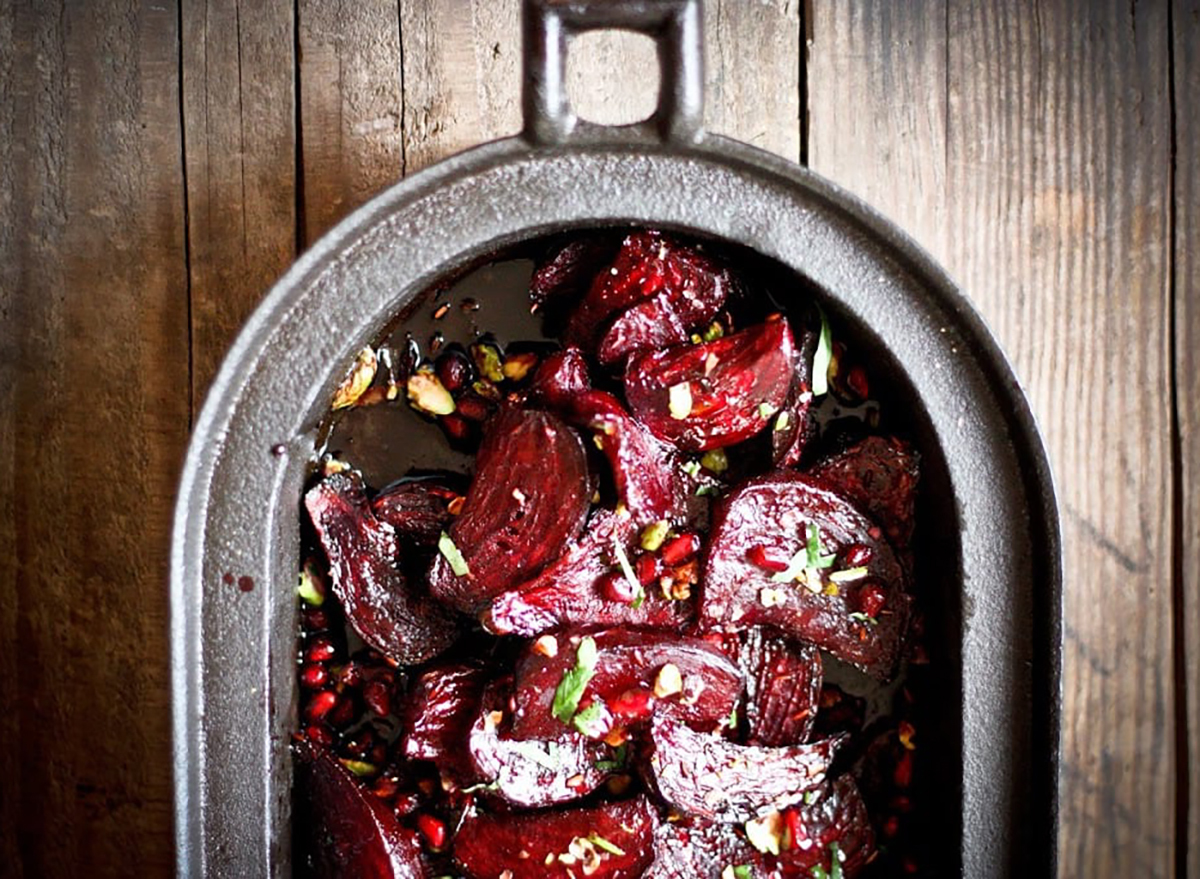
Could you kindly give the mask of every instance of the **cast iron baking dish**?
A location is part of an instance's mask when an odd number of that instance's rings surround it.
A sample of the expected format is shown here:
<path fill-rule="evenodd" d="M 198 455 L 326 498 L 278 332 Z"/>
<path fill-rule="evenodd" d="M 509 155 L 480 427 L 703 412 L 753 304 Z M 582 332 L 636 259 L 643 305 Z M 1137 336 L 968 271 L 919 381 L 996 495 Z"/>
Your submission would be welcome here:
<path fill-rule="evenodd" d="M 1052 875 L 1055 869 L 1056 789 L 1059 749 L 1061 568 L 1057 512 L 1047 463 L 1026 401 L 994 339 L 944 272 L 908 238 L 860 202 L 803 168 L 743 144 L 702 131 L 700 0 L 527 0 L 525 11 L 525 129 L 521 135 L 472 149 L 404 180 L 350 216 L 302 257 L 274 288 L 239 336 L 212 387 L 193 434 L 180 489 L 172 546 L 172 654 L 177 863 L 181 877 L 291 875 L 291 733 L 298 703 L 294 666 L 300 496 L 331 394 L 359 350 L 435 283 L 538 236 L 596 227 L 653 227 L 741 245 L 800 274 L 882 368 L 910 414 L 911 434 L 924 459 L 922 526 L 937 563 L 921 562 L 925 593 L 935 595 L 928 625 L 944 680 L 936 724 L 925 743 L 940 755 L 942 873 L 977 877 Z M 601 127 L 575 119 L 563 91 L 565 56 L 571 34 L 622 27 L 656 39 L 663 76 L 659 105 L 651 119 L 628 127 Z"/>

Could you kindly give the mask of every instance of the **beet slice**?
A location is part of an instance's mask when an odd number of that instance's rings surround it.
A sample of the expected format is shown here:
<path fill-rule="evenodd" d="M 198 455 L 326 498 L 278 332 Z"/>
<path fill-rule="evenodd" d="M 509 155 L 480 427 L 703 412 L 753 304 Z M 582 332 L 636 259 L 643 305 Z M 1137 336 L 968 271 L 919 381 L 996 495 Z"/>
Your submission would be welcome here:
<path fill-rule="evenodd" d="M 584 238 L 569 242 L 552 253 L 537 266 L 530 280 L 529 291 L 531 309 L 535 312 L 560 301 L 580 298 L 586 293 L 596 276 L 610 265 L 616 250 L 616 242 L 602 238 Z"/>
<path fill-rule="evenodd" d="M 811 643 L 881 679 L 889 679 L 894 672 L 907 626 L 910 599 L 903 589 L 903 572 L 881 532 L 846 500 L 801 474 L 778 472 L 749 481 L 717 504 L 704 578 L 699 623 L 704 628 L 738 629 L 756 625 L 770 626 L 781 633 Z M 805 564 L 805 548 L 817 528 L 818 555 L 831 564 L 827 567 L 812 567 L 796 572 L 807 579 L 813 573 L 817 581 L 807 585 L 791 580 L 780 570 L 796 559 Z"/>
<path fill-rule="evenodd" d="M 726 725 L 743 692 L 741 672 L 717 648 L 703 640 L 656 632 L 621 628 L 587 632 L 568 630 L 546 637 L 525 650 L 516 666 L 516 714 L 513 725 L 514 735 L 523 738 L 544 738 L 560 733 L 571 719 L 554 717 L 555 692 L 565 675 L 576 665 L 578 645 L 585 635 L 595 643 L 596 655 L 592 676 L 578 698 L 579 711 L 596 704 L 600 713 L 594 726 L 589 725 L 587 732 L 601 739 L 613 729 L 626 728 L 647 720 L 659 702 L 670 706 L 674 716 L 695 728 L 711 732 Z"/>
<path fill-rule="evenodd" d="M 638 606 L 608 597 L 602 587 L 605 578 L 619 571 L 614 545 L 618 541 L 629 550 L 636 532 L 632 517 L 601 509 L 593 516 L 584 534 L 569 546 L 565 552 L 533 579 L 496 597 L 481 619 L 486 628 L 497 634 L 535 635 L 563 626 L 604 626 L 625 625 L 678 631 L 689 623 L 692 612 L 692 602 L 666 599 L 657 589 L 647 589 L 645 600 Z"/>
<path fill-rule="evenodd" d="M 415 547 L 430 549 L 436 547 L 439 536 L 454 519 L 447 507 L 458 493 L 437 481 L 430 479 L 418 479 L 399 482 L 382 490 L 371 502 L 371 508 L 377 519 L 391 526 L 401 541 Z"/>
<path fill-rule="evenodd" d="M 575 396 L 591 390 L 592 386 L 585 358 L 578 348 L 570 347 L 549 355 L 540 363 L 531 381 L 527 396 L 534 404 L 557 410 L 568 408 Z"/>
<path fill-rule="evenodd" d="M 378 520 L 370 510 L 360 474 L 350 471 L 329 475 L 306 492 L 305 505 L 328 559 L 333 590 L 343 606 L 347 619 L 365 642 L 400 663 L 420 663 L 440 653 L 457 638 L 457 625 L 451 614 L 431 600 L 416 593 L 397 567 L 398 542 L 394 528 Z"/>
<path fill-rule="evenodd" d="M 792 467 L 799 463 L 806 445 L 816 432 L 816 425 L 809 412 L 813 397 L 811 380 L 812 364 L 817 342 L 817 334 L 806 327 L 796 338 L 796 349 L 793 353 L 791 378 L 786 399 L 779 413 L 773 418 L 771 436 L 772 458 L 775 467 Z"/>
<path fill-rule="evenodd" d="M 564 334 L 567 343 L 589 350 L 599 341 L 601 361 L 607 364 L 619 363 L 635 350 L 648 350 L 687 340 L 690 328 L 706 323 L 717 314 L 734 285 L 732 274 L 714 261 L 658 232 L 642 230 L 625 238 L 610 268 L 596 276 L 585 297 L 571 315 Z"/>
<path fill-rule="evenodd" d="M 374 879 L 424 879 L 428 874 L 421 858 L 421 848 L 416 832 L 402 826 L 392 811 L 383 801 L 366 790 L 351 773 L 326 750 L 302 741 L 296 745 L 297 773 L 309 817 L 308 836 L 313 842 L 313 858 L 317 875 L 331 879 L 370 877 Z"/>
<path fill-rule="evenodd" d="M 770 425 L 787 398 L 795 355 L 792 333 L 785 318 L 761 323 L 709 343 L 681 345 L 632 358 L 625 372 L 625 394 L 633 413 L 657 437 L 689 451 L 701 451 L 734 444 L 747 439 Z"/>
<path fill-rule="evenodd" d="M 734 825 L 694 819 L 660 825 L 654 835 L 655 861 L 642 879 L 720 879 L 729 867 L 743 867 L 740 879 L 789 879 L 794 876 L 810 879 L 814 867 L 820 867 L 829 875 L 835 856 L 846 879 L 856 877 L 874 854 L 874 837 L 863 800 L 851 776 L 844 776 L 808 796 L 813 802 L 795 806 L 769 820 L 765 833 L 773 838 L 778 854 L 760 850 L 747 840 L 745 830 Z"/>
<path fill-rule="evenodd" d="M 586 456 L 579 438 L 572 429 L 550 413 L 509 407 L 494 416 L 476 458 L 476 470 L 461 513 L 449 529 L 449 536 L 467 566 L 460 576 L 444 552 L 435 558 L 429 573 L 430 589 L 436 597 L 466 612 L 475 612 L 492 597 L 536 574 L 579 532 L 585 520 L 590 501 Z"/>
<path fill-rule="evenodd" d="M 497 795 L 513 805 L 528 808 L 545 807 L 577 799 L 595 790 L 603 784 L 615 766 L 611 749 L 561 726 L 543 740 L 517 740 L 511 737 L 512 714 L 507 709 L 512 682 L 510 678 L 488 687 L 483 697 L 482 708 L 470 730 L 468 742 L 470 757 L 479 779 L 490 784 Z"/>
<path fill-rule="evenodd" d="M 653 857 L 653 835 L 658 823 L 657 813 L 645 797 L 592 808 L 504 815 L 468 815 L 453 843 L 456 863 L 473 879 L 494 879 L 502 875 L 512 879 L 578 879 L 584 875 L 595 879 L 633 879 L 640 876 Z"/>
<path fill-rule="evenodd" d="M 661 797 L 674 807 L 693 815 L 729 823 L 745 822 L 774 810 L 780 810 L 802 800 L 806 792 L 820 786 L 825 779 L 829 764 L 845 737 L 836 737 L 809 744 L 778 748 L 734 744 L 717 735 L 697 732 L 669 713 L 659 711 L 652 718 L 648 763 L 650 779 Z"/>
<path fill-rule="evenodd" d="M 756 628 L 748 632 L 739 659 L 747 684 L 746 714 L 749 743 L 773 747 L 800 744 L 808 739 L 816 716 L 823 674 L 820 652 L 811 645 L 794 644 Z"/>
<path fill-rule="evenodd" d="M 402 751 L 406 758 L 430 761 L 437 764 L 442 773 L 459 785 L 468 785 L 475 780 L 474 770 L 463 749 L 472 725 L 478 713 L 482 693 L 488 675 L 480 665 L 468 663 L 453 663 L 431 668 L 420 675 L 412 687 L 404 720 Z"/>
<path fill-rule="evenodd" d="M 843 451 L 817 463 L 809 472 L 814 480 L 836 492 L 881 526 L 893 547 L 901 551 L 908 547 L 914 529 L 916 493 L 919 477 L 919 455 L 908 443 L 893 437 L 872 436 Z"/>

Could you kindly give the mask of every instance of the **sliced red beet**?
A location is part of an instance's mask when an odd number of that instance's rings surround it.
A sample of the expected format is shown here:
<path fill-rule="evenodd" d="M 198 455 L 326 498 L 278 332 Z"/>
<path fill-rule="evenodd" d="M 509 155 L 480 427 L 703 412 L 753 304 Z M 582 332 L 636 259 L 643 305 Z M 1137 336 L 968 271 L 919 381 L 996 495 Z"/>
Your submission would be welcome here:
<path fill-rule="evenodd" d="M 552 303 L 564 300 L 582 298 L 596 277 L 611 264 L 616 248 L 615 241 L 602 238 L 585 238 L 572 241 L 553 252 L 537 266 L 530 280 L 529 296 L 532 310 L 537 312 Z"/>
<path fill-rule="evenodd" d="M 811 876 L 813 867 L 821 866 L 829 875 L 835 856 L 840 863 L 843 875 L 848 879 L 858 875 L 875 854 L 875 839 L 866 805 L 852 777 L 845 775 L 825 786 L 813 802 L 805 802 L 784 813 L 785 823 L 789 830 L 790 844 L 776 860 L 782 877 Z"/>
<path fill-rule="evenodd" d="M 596 276 L 585 297 L 571 315 L 564 334 L 566 342 L 591 351 L 594 343 L 600 342 L 602 363 L 618 363 L 635 350 L 647 350 L 687 339 L 690 328 L 709 322 L 721 308 L 733 285 L 730 272 L 712 260 L 658 232 L 636 232 L 627 237 L 610 268 Z M 644 303 L 643 309 L 627 314 L 640 303 Z"/>
<path fill-rule="evenodd" d="M 799 463 L 805 447 L 815 432 L 815 423 L 808 413 L 813 399 L 811 377 L 813 356 L 816 348 L 817 334 L 806 328 L 796 340 L 797 344 L 793 353 L 791 378 L 786 399 L 781 409 L 772 422 L 771 442 L 773 463 L 777 467 L 791 467 Z"/>
<path fill-rule="evenodd" d="M 308 837 L 313 843 L 313 857 L 317 875 L 331 879 L 358 879 L 365 876 L 374 879 L 424 879 L 428 874 L 421 858 L 421 846 L 416 832 L 402 826 L 385 802 L 365 789 L 350 771 L 328 752 L 307 742 L 296 744 L 297 774 L 309 816 Z"/>
<path fill-rule="evenodd" d="M 407 758 L 434 762 L 455 783 L 464 786 L 474 782 L 474 771 L 463 749 L 471 727 L 478 713 L 481 696 L 487 676 L 485 671 L 479 664 L 455 663 L 431 668 L 419 676 L 411 690 L 405 717 L 402 750 Z"/>
<path fill-rule="evenodd" d="M 872 436 L 841 452 L 817 463 L 810 472 L 814 480 L 840 494 L 882 527 L 893 547 L 901 551 L 908 547 L 914 529 L 916 490 L 919 479 L 919 455 L 909 444 L 897 438 Z"/>
<path fill-rule="evenodd" d="M 692 452 L 731 445 L 751 437 L 770 425 L 787 398 L 793 368 L 794 342 L 787 321 L 783 318 L 758 324 L 734 334 L 700 345 L 685 344 L 632 358 L 624 375 L 626 397 L 634 414 L 657 437 Z"/>
<path fill-rule="evenodd" d="M 625 729 L 648 720 L 658 703 L 670 705 L 674 716 L 697 729 L 712 731 L 725 726 L 741 696 L 743 685 L 740 672 L 716 647 L 703 640 L 662 633 L 622 628 L 587 632 L 567 630 L 541 639 L 525 651 L 516 665 L 516 714 L 513 727 L 516 737 L 545 738 L 564 730 L 571 718 L 562 719 L 554 717 L 555 692 L 565 675 L 576 665 L 578 646 L 583 636 L 591 637 L 597 650 L 592 675 L 578 697 L 580 711 L 593 704 L 603 708 L 595 726 L 586 731 L 601 739 L 613 729 Z"/>
<path fill-rule="evenodd" d="M 544 739 L 515 740 L 511 735 L 512 715 L 507 709 L 512 682 L 510 678 L 488 687 L 482 701 L 482 708 L 470 730 L 468 744 L 471 759 L 479 779 L 492 785 L 495 793 L 510 804 L 526 808 L 546 807 L 580 798 L 600 787 L 612 772 L 607 766 L 615 767 L 611 749 L 561 725 Z"/>
<path fill-rule="evenodd" d="M 509 407 L 494 416 L 477 455 L 476 470 L 462 510 L 450 528 L 449 536 L 467 568 L 458 574 L 444 551 L 437 555 L 429 573 L 430 589 L 436 597 L 466 612 L 475 612 L 494 596 L 528 579 L 556 557 L 582 527 L 591 500 L 586 458 L 581 441 L 571 428 L 549 413 Z"/>
<path fill-rule="evenodd" d="M 747 684 L 746 714 L 749 743 L 773 747 L 799 744 L 807 741 L 816 716 L 823 674 L 820 652 L 813 645 L 792 643 L 756 628 L 748 632 L 739 659 Z"/>
<path fill-rule="evenodd" d="M 633 879 L 640 876 L 653 857 L 653 835 L 658 823 L 656 811 L 646 798 L 640 797 L 595 808 L 502 815 L 469 815 L 457 833 L 454 845 L 455 862 L 473 879 L 581 879 L 584 875 L 596 879 Z"/>
<path fill-rule="evenodd" d="M 727 879 L 726 868 L 745 867 L 750 873 L 735 874 L 740 879 L 777 879 L 774 875 L 760 868 L 764 858 L 733 825 L 693 818 L 661 824 L 654 833 L 655 856 L 652 865 L 643 875 L 642 879 Z"/>
<path fill-rule="evenodd" d="M 454 519 L 447 508 L 458 493 L 435 480 L 419 479 L 400 482 L 381 491 L 372 501 L 371 508 L 376 517 L 393 528 L 401 541 L 418 547 L 431 548 L 436 546 L 440 534 Z"/>
<path fill-rule="evenodd" d="M 909 614 L 910 597 L 905 593 L 901 568 L 881 532 L 846 500 L 799 473 L 774 473 L 749 481 L 717 505 L 703 584 L 699 624 L 704 628 L 738 629 L 757 625 L 770 626 L 785 635 L 812 643 L 884 680 L 894 673 Z M 777 566 L 790 563 L 803 584 Z M 814 543 L 817 553 L 807 553 L 805 547 Z"/>
<path fill-rule="evenodd" d="M 575 397 L 592 389 L 591 382 L 585 358 L 580 349 L 571 347 L 548 355 L 538 366 L 528 390 L 528 397 L 534 404 L 560 411 L 568 408 Z"/>
<path fill-rule="evenodd" d="M 729 823 L 741 823 L 775 810 L 781 810 L 802 800 L 806 792 L 820 786 L 825 779 L 830 761 L 844 740 L 841 736 L 809 744 L 778 748 L 734 744 L 716 734 L 696 732 L 668 712 L 657 712 L 651 722 L 650 750 L 648 759 L 650 780 L 661 797 L 674 807 L 689 814 Z"/>
<path fill-rule="evenodd" d="M 458 632 L 454 617 L 427 596 L 418 595 L 397 567 L 398 542 L 395 531 L 372 514 L 359 473 L 347 471 L 326 477 L 307 492 L 304 503 L 327 556 L 334 593 L 342 603 L 347 618 L 365 642 L 400 663 L 418 663 L 437 655 L 456 639 Z"/>
<path fill-rule="evenodd" d="M 615 543 L 619 541 L 629 554 L 636 531 L 632 517 L 601 509 L 593 516 L 584 534 L 570 545 L 562 555 L 531 580 L 496 597 L 481 618 L 487 629 L 498 634 L 536 635 L 562 626 L 606 626 L 623 625 L 680 631 L 688 622 L 692 613 L 691 602 L 666 599 L 658 589 L 650 588 L 640 606 L 608 597 L 601 586 L 605 578 L 621 572 L 615 556 Z"/>

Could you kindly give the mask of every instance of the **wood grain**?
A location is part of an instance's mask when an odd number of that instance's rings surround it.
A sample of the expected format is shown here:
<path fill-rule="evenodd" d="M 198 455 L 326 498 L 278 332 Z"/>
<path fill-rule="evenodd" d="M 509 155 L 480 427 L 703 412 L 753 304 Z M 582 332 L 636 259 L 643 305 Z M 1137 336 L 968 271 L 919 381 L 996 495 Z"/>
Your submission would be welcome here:
<path fill-rule="evenodd" d="M 6 553 L 0 571 L 0 631 L 5 639 L 2 674 L 3 740 L 0 786 L 0 873 L 20 877 L 167 875 L 171 868 L 171 794 L 165 585 L 170 513 L 188 421 L 187 314 L 179 102 L 179 36 L 175 9 L 115 1 L 62 8 L 52 4 L 0 4 L 4 162 L 0 162 L 4 210 L 0 220 L 0 299 L 4 319 L 0 419 L 0 545 Z"/>
<path fill-rule="evenodd" d="M 188 261 L 190 286 L 193 416 L 232 338 L 266 291 L 296 256 L 296 154 L 292 7 L 286 3 L 247 4 L 238 0 L 211 0 L 205 4 L 182 3 L 183 123 L 186 170 Z"/>
<path fill-rule="evenodd" d="M 1200 1 L 1176 0 L 1172 10 L 1174 114 L 1175 126 L 1174 161 L 1174 209 L 1173 274 L 1175 350 L 1175 400 L 1178 419 L 1178 454 L 1176 483 L 1179 488 L 1177 530 L 1179 563 L 1177 596 L 1181 619 L 1176 631 L 1183 639 L 1179 655 L 1180 685 L 1186 709 L 1182 716 L 1186 726 L 1179 738 L 1182 756 L 1187 760 L 1188 773 L 1180 776 L 1180 785 L 1187 785 L 1185 825 L 1180 828 L 1179 846 L 1187 846 L 1179 875 L 1200 877 L 1200 123 L 1194 109 L 1200 105 Z"/>
<path fill-rule="evenodd" d="M 1170 121 L 1165 5 L 1025 3 L 1012 7 L 950 3 L 939 22 L 936 6 L 865 2 L 846 4 L 814 0 L 810 154 L 815 168 L 866 197 L 904 225 L 947 265 L 988 320 L 1023 378 L 1049 447 L 1064 516 L 1067 583 L 1061 874 L 1067 876 L 1169 875 L 1174 868 L 1175 777 L 1173 719 L 1168 323 Z"/>
<path fill-rule="evenodd" d="M 402 109 L 400 15 L 396 0 L 298 0 L 298 92 L 301 132 L 302 241 L 309 245 L 344 216 L 403 175 L 404 162 L 401 126 Z"/>

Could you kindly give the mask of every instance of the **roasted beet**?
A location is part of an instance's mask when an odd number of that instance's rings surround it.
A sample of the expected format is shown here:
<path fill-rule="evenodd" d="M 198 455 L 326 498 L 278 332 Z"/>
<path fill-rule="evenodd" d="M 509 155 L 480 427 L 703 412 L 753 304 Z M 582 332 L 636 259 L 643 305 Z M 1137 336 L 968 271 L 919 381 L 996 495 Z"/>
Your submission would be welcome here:
<path fill-rule="evenodd" d="M 575 397 L 591 389 L 591 383 L 585 358 L 579 348 L 568 348 L 547 356 L 537 368 L 527 393 L 528 398 L 535 405 L 559 411 L 568 408 Z"/>
<path fill-rule="evenodd" d="M 844 499 L 805 476 L 793 473 L 775 473 L 747 482 L 717 505 L 707 562 L 700 611 L 700 625 L 706 628 L 739 629 L 755 625 L 771 626 L 782 633 L 812 643 L 884 680 L 893 675 L 907 623 L 910 599 L 904 591 L 902 571 L 880 530 Z M 845 557 L 850 550 L 861 555 L 860 546 L 871 550 L 864 564 L 849 565 Z M 776 559 L 787 560 L 788 570 L 778 571 Z"/>
<path fill-rule="evenodd" d="M 726 822 L 745 822 L 774 810 L 779 810 L 802 800 L 806 792 L 817 787 L 824 781 L 829 764 L 843 740 L 833 738 L 810 744 L 776 748 L 734 744 L 715 734 L 696 732 L 668 712 L 659 711 L 652 719 L 648 765 L 652 783 L 660 796 L 677 809 L 696 816 Z"/>
<path fill-rule="evenodd" d="M 747 685 L 746 717 L 749 743 L 774 747 L 803 743 L 807 740 L 815 719 L 822 680 L 822 665 L 819 651 L 811 645 L 794 644 L 756 628 L 747 633 L 739 660 Z"/>
<path fill-rule="evenodd" d="M 779 413 L 774 416 L 771 434 L 772 460 L 776 467 L 794 467 L 800 460 L 807 443 L 815 432 L 815 423 L 808 413 L 813 397 L 811 379 L 813 355 L 816 347 L 817 335 L 806 328 L 796 339 L 796 348 L 793 353 L 791 378 L 786 399 Z"/>
<path fill-rule="evenodd" d="M 398 542 L 393 528 L 379 521 L 371 511 L 359 473 L 348 471 L 329 475 L 307 492 L 304 503 L 328 558 L 333 590 L 343 606 L 347 618 L 365 642 L 401 663 L 418 663 L 433 657 L 450 645 L 457 636 L 457 625 L 450 614 L 427 597 L 417 594 L 397 566 Z"/>
<path fill-rule="evenodd" d="M 666 599 L 659 590 L 649 589 L 642 603 L 615 600 L 602 589 L 603 578 L 620 571 L 615 551 L 617 541 L 629 552 L 637 531 L 630 516 L 603 509 L 593 515 L 584 534 L 569 546 L 565 552 L 532 580 L 496 597 L 489 610 L 482 615 L 482 621 L 489 630 L 498 634 L 536 635 L 562 626 L 600 626 L 627 625 L 649 628 L 680 630 L 689 622 L 692 611 L 691 602 Z"/>
<path fill-rule="evenodd" d="M 509 407 L 494 416 L 476 459 L 476 471 L 461 512 L 449 530 L 450 554 L 456 549 L 462 558 L 453 563 L 445 548 L 435 559 L 429 574 L 431 592 L 442 600 L 466 612 L 475 612 L 494 596 L 536 574 L 563 549 L 582 527 L 591 500 L 586 458 L 581 441 L 572 429 L 549 413 Z"/>
<path fill-rule="evenodd" d="M 764 858 L 733 825 L 696 819 L 685 819 L 675 822 L 667 822 L 660 825 L 654 833 L 654 862 L 641 879 L 728 879 L 727 868 L 745 867 L 750 870 L 749 874 L 738 875 L 738 879 L 774 879 L 773 874 L 760 868 Z"/>
<path fill-rule="evenodd" d="M 407 758 L 434 762 L 455 784 L 464 785 L 473 782 L 473 769 L 463 750 L 469 731 L 478 713 L 481 696 L 487 675 L 481 664 L 455 663 L 434 667 L 421 674 L 412 687 L 404 720 L 402 751 Z"/>
<path fill-rule="evenodd" d="M 685 344 L 632 358 L 625 373 L 625 393 L 633 414 L 656 436 L 689 451 L 700 451 L 731 445 L 753 436 L 770 424 L 787 398 L 793 366 L 794 344 L 787 320 L 782 318 L 753 326 L 738 333 L 699 345 Z"/>
<path fill-rule="evenodd" d="M 558 301 L 579 299 L 586 293 L 596 276 L 610 265 L 616 250 L 616 241 L 604 238 L 585 238 L 570 242 L 549 254 L 547 258 L 537 266 L 530 280 L 529 295 L 532 311 L 538 311 Z"/>
<path fill-rule="evenodd" d="M 490 784 L 497 795 L 513 805 L 529 808 L 549 806 L 580 798 L 599 787 L 615 767 L 611 749 L 561 725 L 545 738 L 515 740 L 511 734 L 512 715 L 507 709 L 512 682 L 510 678 L 489 687 L 483 698 L 481 711 L 470 730 L 468 744 L 471 760 L 481 781 Z"/>
<path fill-rule="evenodd" d="M 601 363 L 620 364 L 629 354 L 687 340 L 691 328 L 705 324 L 717 314 L 734 284 L 727 269 L 658 232 L 638 232 L 626 237 L 611 267 L 597 275 L 586 296 L 571 315 L 565 334 L 566 342 L 590 351 L 596 342 Z"/>
<path fill-rule="evenodd" d="M 726 725 L 741 696 L 743 684 L 739 670 L 706 641 L 663 633 L 624 628 L 599 630 L 589 633 L 569 630 L 546 636 L 528 648 L 517 663 L 514 734 L 522 738 L 546 738 L 568 727 L 570 715 L 555 717 L 556 691 L 566 674 L 576 665 L 579 643 L 584 634 L 591 638 L 596 648 L 591 677 L 575 699 L 581 711 L 594 704 L 603 709 L 595 729 L 585 730 L 600 739 L 612 729 L 622 729 L 646 721 L 658 702 L 672 706 L 673 715 L 699 730 L 715 730 Z"/>
<path fill-rule="evenodd" d="M 402 543 L 423 548 L 432 548 L 436 546 L 440 533 L 445 530 L 453 518 L 447 507 L 458 493 L 436 480 L 428 479 L 404 480 L 386 488 L 372 500 L 371 507 L 376 517 L 393 528 Z"/>
<path fill-rule="evenodd" d="M 919 457 L 909 444 L 895 437 L 867 437 L 847 450 L 816 463 L 810 472 L 814 480 L 836 492 L 881 526 L 894 547 L 899 550 L 907 549 L 914 529 L 916 490 L 919 478 Z"/>
<path fill-rule="evenodd" d="M 814 867 L 820 866 L 829 874 L 836 856 L 846 879 L 854 879 L 875 854 L 875 839 L 866 806 L 852 777 L 846 774 L 823 788 L 813 802 L 805 801 L 784 813 L 790 844 L 777 859 L 781 875 L 787 877 L 797 876 L 810 877 Z"/>
<path fill-rule="evenodd" d="M 380 799 L 365 789 L 350 771 L 328 752 L 307 742 L 296 745 L 297 777 L 310 819 L 308 838 L 313 842 L 312 856 L 317 875 L 323 879 L 358 879 L 365 876 L 374 879 L 424 879 L 428 874 L 421 858 L 421 849 L 417 834 L 401 825 L 392 810 Z"/>
<path fill-rule="evenodd" d="M 644 797 L 594 808 L 506 815 L 469 815 L 456 835 L 454 846 L 454 860 L 473 879 L 579 879 L 586 876 L 596 879 L 633 879 L 640 876 L 653 857 L 653 835 L 658 823 L 656 811 Z"/>

